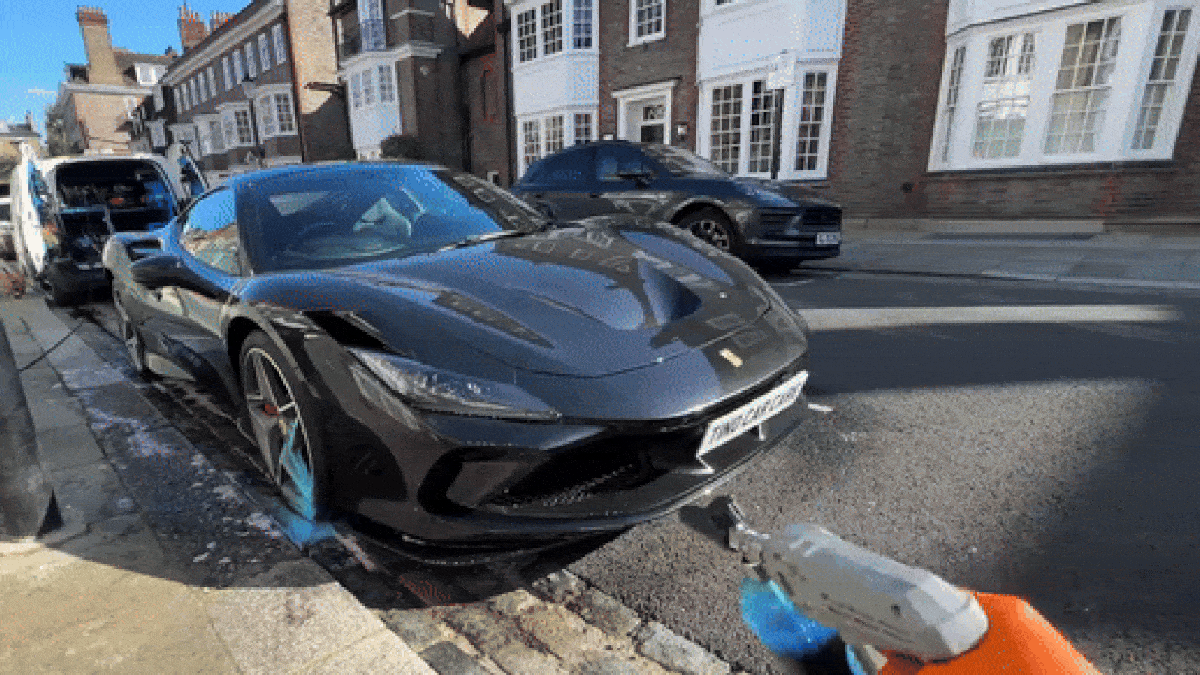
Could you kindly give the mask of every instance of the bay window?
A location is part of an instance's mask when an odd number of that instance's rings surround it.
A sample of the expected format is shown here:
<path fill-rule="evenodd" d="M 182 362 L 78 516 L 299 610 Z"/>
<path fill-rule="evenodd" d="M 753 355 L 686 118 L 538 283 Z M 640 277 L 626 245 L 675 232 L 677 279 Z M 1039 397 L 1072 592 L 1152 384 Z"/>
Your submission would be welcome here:
<path fill-rule="evenodd" d="M 1151 0 L 1133 1 L 1116 7 L 1088 5 L 979 23 L 961 28 L 948 48 L 941 86 L 939 110 L 929 157 L 929 170 L 945 170 L 1171 159 L 1197 57 L 1197 35 L 1189 24 L 1196 0 L 1174 3 Z M 973 111 L 973 125 L 963 125 L 956 119 L 964 109 Z"/>
<path fill-rule="evenodd" d="M 569 50 L 591 50 L 594 46 L 594 0 L 552 0 L 548 2 L 538 2 L 523 10 L 514 10 L 513 35 L 515 59 L 518 64 L 533 61 L 539 58 L 563 53 Z"/>

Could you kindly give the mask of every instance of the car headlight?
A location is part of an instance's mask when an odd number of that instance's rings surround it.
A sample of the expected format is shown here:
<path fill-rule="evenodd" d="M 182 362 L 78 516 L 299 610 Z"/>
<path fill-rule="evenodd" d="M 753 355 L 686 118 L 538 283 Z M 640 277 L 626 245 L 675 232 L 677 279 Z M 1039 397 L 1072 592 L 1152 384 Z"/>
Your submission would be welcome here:
<path fill-rule="evenodd" d="M 406 402 L 416 408 L 433 412 L 511 419 L 551 421 L 561 417 L 558 412 L 535 397 L 512 385 L 457 374 L 432 368 L 405 358 L 364 349 L 348 348 L 360 362 Z"/>

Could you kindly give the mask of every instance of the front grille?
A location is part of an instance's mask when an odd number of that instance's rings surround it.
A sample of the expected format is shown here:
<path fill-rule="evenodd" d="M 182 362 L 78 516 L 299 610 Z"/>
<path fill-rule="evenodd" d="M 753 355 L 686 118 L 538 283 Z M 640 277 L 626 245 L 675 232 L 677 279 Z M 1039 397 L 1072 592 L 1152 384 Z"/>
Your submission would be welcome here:
<path fill-rule="evenodd" d="M 797 214 L 796 210 L 790 209 L 764 209 L 760 210 L 760 226 L 763 232 L 769 236 L 774 232 L 785 232 L 790 226 L 790 224 Z"/>
<path fill-rule="evenodd" d="M 802 229 L 809 231 L 828 231 L 841 228 L 842 209 L 836 207 L 810 207 L 805 209 L 802 221 Z"/>
<path fill-rule="evenodd" d="M 693 427 L 670 432 L 614 435 L 564 452 L 541 465 L 514 485 L 487 500 L 488 504 L 501 507 L 553 507 L 578 503 L 597 496 L 640 488 L 672 470 L 694 460 L 703 428 Z"/>
<path fill-rule="evenodd" d="M 795 218 L 796 212 L 764 212 L 760 220 L 763 228 L 762 234 L 764 238 L 791 240 L 811 239 L 816 232 L 840 231 L 842 213 L 839 207 L 808 207 L 801 212 L 799 220 Z"/>

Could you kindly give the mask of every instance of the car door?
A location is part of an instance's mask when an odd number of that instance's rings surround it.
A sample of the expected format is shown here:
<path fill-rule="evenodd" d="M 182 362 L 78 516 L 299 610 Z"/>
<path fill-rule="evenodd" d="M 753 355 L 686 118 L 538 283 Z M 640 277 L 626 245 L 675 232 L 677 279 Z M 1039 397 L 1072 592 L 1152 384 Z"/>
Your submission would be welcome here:
<path fill-rule="evenodd" d="M 550 206 L 556 219 L 563 220 L 573 220 L 612 212 L 612 204 L 598 204 L 593 178 L 593 147 L 577 147 L 546 158 L 533 167 L 530 174 L 520 184 L 520 195 L 536 205 L 546 204 Z"/>
<path fill-rule="evenodd" d="M 179 315 L 171 337 L 178 347 L 181 364 L 189 368 L 198 379 L 207 380 L 219 377 L 227 388 L 234 380 L 225 347 L 222 322 L 226 305 L 244 279 L 245 269 L 235 205 L 235 192 L 228 188 L 221 188 L 200 198 L 188 211 L 178 231 L 178 252 L 187 283 L 174 288 L 179 300 Z"/>
<path fill-rule="evenodd" d="M 595 149 L 592 195 L 594 200 L 603 204 L 610 204 L 621 210 L 656 219 L 660 219 L 667 206 L 668 194 L 660 190 L 661 175 L 656 163 L 648 159 L 640 148 L 631 144 L 598 145 Z M 628 177 L 636 173 L 644 174 L 639 178 Z"/>

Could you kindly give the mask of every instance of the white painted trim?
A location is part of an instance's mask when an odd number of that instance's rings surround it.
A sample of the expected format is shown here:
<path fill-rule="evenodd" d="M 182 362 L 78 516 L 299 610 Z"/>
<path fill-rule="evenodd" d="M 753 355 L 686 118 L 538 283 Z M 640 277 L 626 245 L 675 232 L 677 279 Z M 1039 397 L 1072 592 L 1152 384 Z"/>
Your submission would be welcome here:
<path fill-rule="evenodd" d="M 405 8 L 395 13 L 390 16 L 391 19 L 399 19 L 409 14 L 432 17 L 436 15 L 432 11 L 413 8 Z"/>
<path fill-rule="evenodd" d="M 931 171 L 949 171 L 1038 167 L 1105 162 L 1171 160 L 1182 120 L 1183 107 L 1190 92 L 1200 45 L 1200 0 L 1127 0 L 1115 2 L 1075 5 L 1033 16 L 1026 15 L 960 30 L 948 41 L 938 99 L 936 122 L 926 166 Z M 1056 77 L 1068 25 L 1121 16 L 1121 33 L 1103 125 L 1097 129 L 1094 152 L 1046 155 L 1044 147 L 1051 114 Z M 996 36 L 1033 32 L 1036 37 L 1035 65 L 1030 84 L 1030 102 L 1018 157 L 980 158 L 973 157 L 973 142 L 989 41 Z M 1155 148 L 1137 151 L 1130 148 L 1164 9 L 1191 9 L 1193 18 L 1180 56 L 1172 99 L 1164 108 L 1156 134 Z M 949 68 L 955 48 L 965 45 L 966 49 L 949 161 L 943 161 L 940 150 L 945 131 L 944 111 Z"/>
<path fill-rule="evenodd" d="M 634 140 L 639 139 L 628 139 L 626 135 L 626 128 L 628 124 L 628 107 L 634 103 L 656 98 L 663 98 L 665 103 L 664 120 L 664 141 L 666 145 L 672 145 L 674 140 L 673 101 L 673 90 L 679 81 L 673 79 L 667 81 L 633 87 L 612 92 L 612 97 L 617 101 L 617 131 L 616 135 L 617 139 Z"/>
<path fill-rule="evenodd" d="M 61 86 L 66 93 L 78 93 L 112 95 L 138 95 L 143 96 L 150 95 L 152 91 L 151 87 L 130 86 L 99 84 L 85 84 L 64 82 Z"/>
<path fill-rule="evenodd" d="M 242 43 L 284 13 L 284 0 L 272 0 L 258 13 L 247 18 L 243 24 L 232 27 L 229 31 L 202 49 L 183 56 L 173 63 L 161 80 L 173 86 L 186 79 L 199 68 L 203 67 L 236 45 L 240 49 Z M 225 26 L 217 29 L 222 30 Z"/>
<path fill-rule="evenodd" d="M 445 49 L 435 43 L 419 41 L 410 41 L 384 53 L 395 55 L 396 60 L 408 58 L 437 58 Z"/>
<path fill-rule="evenodd" d="M 660 40 L 666 38 L 667 20 L 667 10 L 668 0 L 661 0 L 662 4 L 662 30 L 659 32 L 640 37 L 636 35 L 637 29 L 636 16 L 637 8 L 636 6 L 637 0 L 625 0 L 628 4 L 628 39 L 627 48 Z"/>

